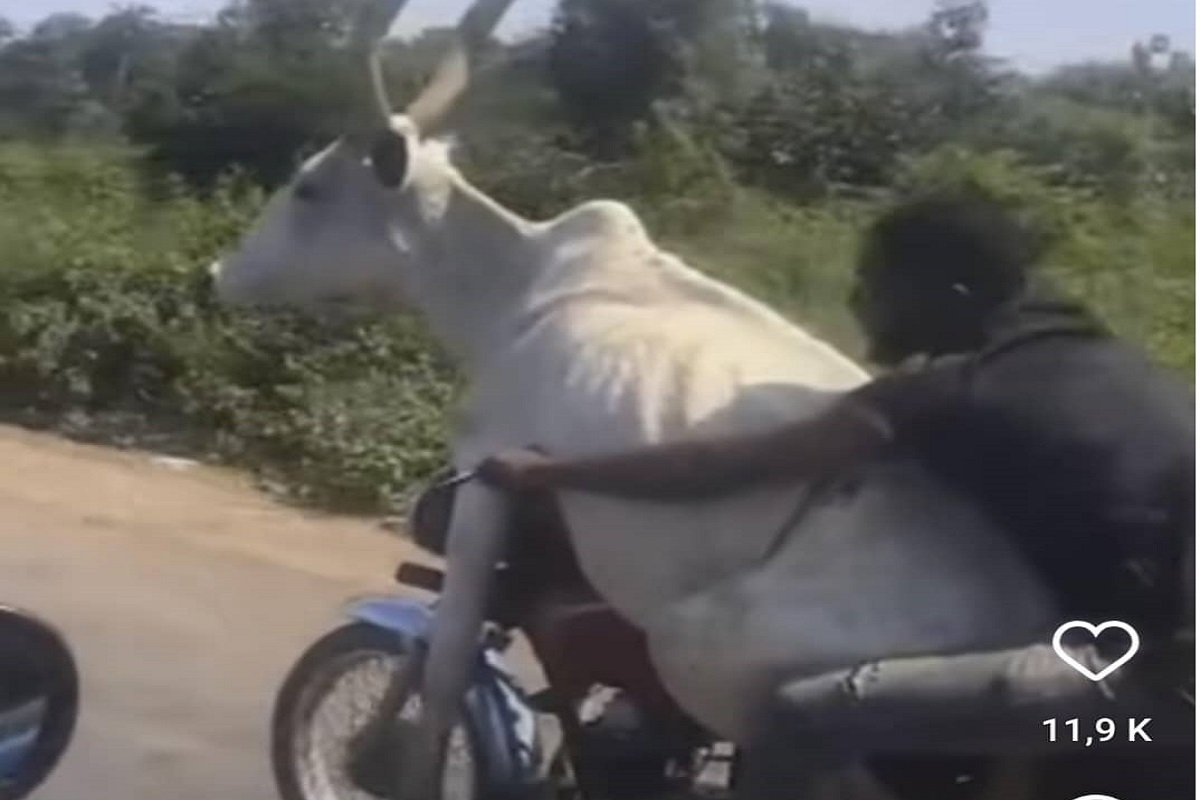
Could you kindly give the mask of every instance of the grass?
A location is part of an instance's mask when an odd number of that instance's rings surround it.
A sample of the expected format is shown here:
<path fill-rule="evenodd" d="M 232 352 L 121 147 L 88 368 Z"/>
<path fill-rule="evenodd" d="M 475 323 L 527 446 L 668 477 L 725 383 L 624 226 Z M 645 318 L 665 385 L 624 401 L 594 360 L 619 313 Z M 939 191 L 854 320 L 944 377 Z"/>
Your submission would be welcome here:
<path fill-rule="evenodd" d="M 291 318 L 243 318 L 213 306 L 201 270 L 247 226 L 264 197 L 254 187 L 231 180 L 205 200 L 166 184 L 147 190 L 126 150 L 0 144 L 0 328 L 0 406 L 12 419 L 34 413 L 86 432 L 115 417 L 155 422 L 212 458 L 247 466 L 294 499 L 344 510 L 383 511 L 444 459 L 446 419 L 456 396 L 455 375 L 412 320 L 395 320 L 334 330 Z M 694 265 L 754 294 L 855 354 L 860 346 L 844 303 L 858 234 L 877 206 L 841 200 L 800 208 L 736 186 L 701 157 L 691 160 L 655 152 L 624 170 L 598 172 L 593 179 L 556 184 L 557 208 L 585 196 L 612 196 L 634 203 L 663 242 Z M 1093 304 L 1116 329 L 1146 344 L 1164 364 L 1194 372 L 1194 210 L 1148 194 L 1127 205 L 1055 186 L 1043 174 L 1002 153 L 981 155 L 948 149 L 912 163 L 900 182 L 900 189 L 946 180 L 978 181 L 1034 211 L 1059 233 L 1050 269 L 1066 289 Z M 500 195 L 545 204 L 528 183 L 527 172 L 480 167 L 481 183 Z"/>

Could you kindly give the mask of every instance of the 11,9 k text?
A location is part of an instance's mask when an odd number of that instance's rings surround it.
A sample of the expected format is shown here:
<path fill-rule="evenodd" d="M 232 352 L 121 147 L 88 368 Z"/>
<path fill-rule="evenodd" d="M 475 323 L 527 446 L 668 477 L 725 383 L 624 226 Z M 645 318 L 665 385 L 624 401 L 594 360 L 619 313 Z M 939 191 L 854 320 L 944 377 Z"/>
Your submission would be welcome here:
<path fill-rule="evenodd" d="M 1093 725 L 1089 725 L 1076 718 L 1066 720 L 1048 719 L 1043 721 L 1042 725 L 1047 728 L 1050 742 L 1068 741 L 1083 744 L 1086 748 L 1098 743 L 1118 742 L 1125 743 L 1152 742 L 1148 729 L 1151 718 L 1117 720 L 1109 718 L 1097 718 Z"/>

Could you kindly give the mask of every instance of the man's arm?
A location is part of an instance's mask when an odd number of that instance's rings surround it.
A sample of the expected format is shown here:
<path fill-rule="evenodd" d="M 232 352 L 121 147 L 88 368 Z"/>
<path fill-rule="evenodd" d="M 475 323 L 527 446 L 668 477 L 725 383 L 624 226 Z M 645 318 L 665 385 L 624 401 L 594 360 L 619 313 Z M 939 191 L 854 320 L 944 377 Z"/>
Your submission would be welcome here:
<path fill-rule="evenodd" d="M 893 374 L 874 381 L 844 396 L 825 412 L 813 418 L 755 434 L 674 442 L 618 453 L 571 459 L 559 459 L 532 451 L 503 454 L 484 461 L 479 470 L 481 479 L 508 489 L 557 489 L 599 493 L 639 499 L 660 500 L 696 499 L 722 495 L 757 486 L 804 480 L 839 474 L 876 455 L 898 437 L 958 399 L 961 369 L 950 361 L 944 366 L 919 372 Z"/>
<path fill-rule="evenodd" d="M 550 488 L 590 491 L 644 499 L 687 499 L 731 493 L 752 487 L 836 473 L 863 460 L 888 443 L 887 429 L 881 419 L 857 403 L 842 401 L 818 417 L 755 434 L 706 440 L 687 440 L 622 453 L 575 460 L 549 461 L 534 467 L 534 480 Z"/>

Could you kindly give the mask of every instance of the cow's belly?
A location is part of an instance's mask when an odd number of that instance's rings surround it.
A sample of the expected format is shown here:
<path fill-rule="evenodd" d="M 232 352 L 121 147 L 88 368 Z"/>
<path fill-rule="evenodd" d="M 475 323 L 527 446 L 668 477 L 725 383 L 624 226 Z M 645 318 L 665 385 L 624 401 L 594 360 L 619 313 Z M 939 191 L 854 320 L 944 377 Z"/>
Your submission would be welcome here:
<path fill-rule="evenodd" d="M 657 503 L 618 500 L 597 495 L 563 495 L 561 499 L 564 516 L 581 568 L 591 584 L 622 615 L 643 627 L 666 607 L 758 562 L 797 505 L 803 491 L 797 489 L 789 491 L 761 491 L 719 502 Z"/>
<path fill-rule="evenodd" d="M 818 673 L 888 656 L 998 648 L 1033 641 L 1053 627 L 1055 610 L 1047 592 L 1010 546 L 967 508 L 948 504 L 943 493 L 883 476 L 854 499 L 815 509 L 804 518 L 784 548 L 766 563 L 734 575 L 668 605 L 644 622 L 656 668 L 676 700 L 703 724 L 736 740 L 745 732 L 750 712 L 780 680 Z"/>

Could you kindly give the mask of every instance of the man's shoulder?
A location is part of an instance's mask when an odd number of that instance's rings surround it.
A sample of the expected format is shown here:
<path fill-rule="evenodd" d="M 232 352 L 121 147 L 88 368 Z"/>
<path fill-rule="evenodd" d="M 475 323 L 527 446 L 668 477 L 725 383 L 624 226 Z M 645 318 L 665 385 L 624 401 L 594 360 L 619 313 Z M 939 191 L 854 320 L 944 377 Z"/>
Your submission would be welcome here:
<path fill-rule="evenodd" d="M 1185 436 L 1189 425 L 1194 429 L 1194 389 L 1181 376 L 1155 362 L 1144 348 L 1113 335 L 1046 337 L 1030 341 L 978 362 L 972 378 L 972 391 L 977 400 L 989 407 L 1017 414 L 1024 420 L 1041 420 L 1044 425 L 1064 435 L 1067 430 L 1108 431 L 1113 439 L 1125 435 L 1148 436 L 1160 445 L 1176 435 Z"/>
<path fill-rule="evenodd" d="M 1106 329 L 1068 328 L 1047 327 L 1029 330 L 1026 334 L 980 352 L 973 361 L 973 370 L 983 381 L 1003 383 L 1038 381 L 1044 385 L 1070 383 L 1082 381 L 1104 385 L 1122 384 L 1147 385 L 1158 384 L 1187 386 L 1180 377 L 1157 362 L 1144 346 L 1113 334 Z"/>

